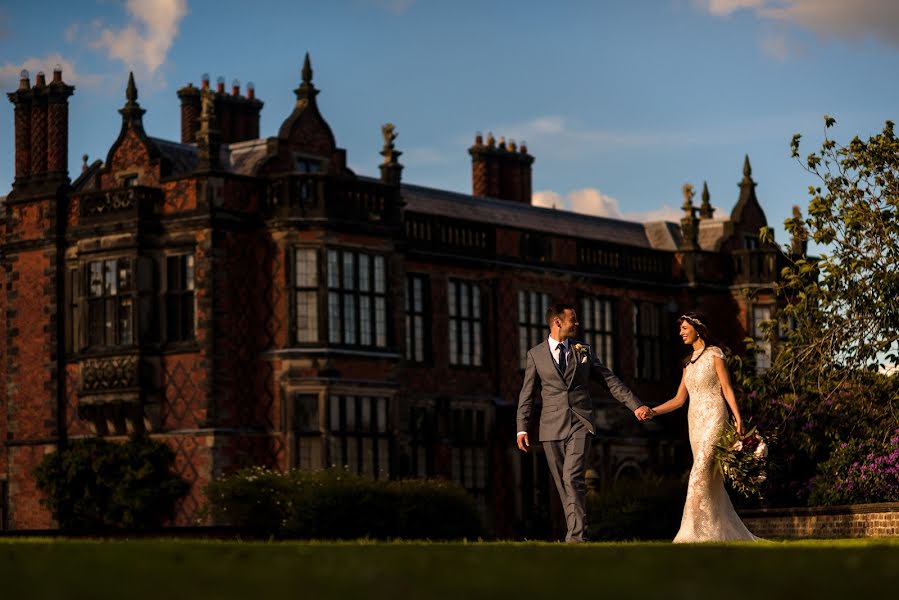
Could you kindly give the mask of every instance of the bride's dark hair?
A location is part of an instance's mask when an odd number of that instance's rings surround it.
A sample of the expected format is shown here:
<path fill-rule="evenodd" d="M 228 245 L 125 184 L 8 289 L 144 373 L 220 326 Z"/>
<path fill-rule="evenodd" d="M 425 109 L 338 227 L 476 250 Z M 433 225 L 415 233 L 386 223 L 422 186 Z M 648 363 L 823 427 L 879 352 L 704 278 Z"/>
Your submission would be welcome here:
<path fill-rule="evenodd" d="M 711 335 L 705 319 L 704 315 L 691 311 L 682 314 L 678 319 L 678 327 L 683 322 L 689 323 L 696 331 L 705 344 L 706 348 L 713 346 L 719 347 L 723 351 L 726 349 Z M 685 366 L 689 364 L 692 358 L 692 351 L 682 359 L 682 365 Z"/>

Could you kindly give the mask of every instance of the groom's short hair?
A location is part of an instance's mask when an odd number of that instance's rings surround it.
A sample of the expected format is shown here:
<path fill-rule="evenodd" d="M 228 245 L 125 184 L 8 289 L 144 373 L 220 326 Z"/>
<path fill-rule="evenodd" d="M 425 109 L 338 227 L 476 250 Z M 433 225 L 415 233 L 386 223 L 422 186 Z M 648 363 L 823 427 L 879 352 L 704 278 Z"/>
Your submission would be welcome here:
<path fill-rule="evenodd" d="M 564 303 L 555 303 L 548 307 L 545 314 L 545 320 L 548 326 L 551 328 L 554 319 L 563 317 L 564 312 L 567 310 L 574 310 L 575 308 L 573 305 Z"/>

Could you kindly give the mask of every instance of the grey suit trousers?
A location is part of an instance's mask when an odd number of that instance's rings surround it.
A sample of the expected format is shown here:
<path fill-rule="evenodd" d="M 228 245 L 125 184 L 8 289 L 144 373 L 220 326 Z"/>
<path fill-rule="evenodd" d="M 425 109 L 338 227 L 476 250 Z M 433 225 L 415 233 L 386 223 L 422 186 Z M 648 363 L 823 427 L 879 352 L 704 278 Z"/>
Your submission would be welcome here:
<path fill-rule="evenodd" d="M 586 498 L 585 475 L 593 434 L 579 417 L 573 411 L 569 410 L 571 421 L 567 434 L 562 440 L 550 440 L 542 442 L 549 468 L 558 490 L 566 518 L 567 530 L 565 541 L 571 543 L 587 541 Z"/>

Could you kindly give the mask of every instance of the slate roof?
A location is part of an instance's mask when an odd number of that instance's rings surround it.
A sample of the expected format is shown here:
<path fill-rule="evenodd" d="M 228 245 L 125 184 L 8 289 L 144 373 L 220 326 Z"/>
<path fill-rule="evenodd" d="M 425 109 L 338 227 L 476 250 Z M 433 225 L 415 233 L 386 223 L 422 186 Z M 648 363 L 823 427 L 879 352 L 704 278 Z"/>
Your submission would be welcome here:
<path fill-rule="evenodd" d="M 515 227 L 556 234 L 561 233 L 575 237 L 643 248 L 674 250 L 676 246 L 675 230 L 680 230 L 675 224 L 660 222 L 647 224 L 636 222 L 581 214 L 563 210 L 534 206 L 517 202 L 484 197 L 479 197 L 403 183 L 402 195 L 406 205 L 405 210 L 418 213 L 470 220 L 504 226 Z"/>
<path fill-rule="evenodd" d="M 149 140 L 157 147 L 164 158 L 168 160 L 171 166 L 171 171 L 166 175 L 171 176 L 179 176 L 193 171 L 196 165 L 198 156 L 198 151 L 195 145 L 189 144 L 184 144 L 159 138 L 149 137 Z"/>

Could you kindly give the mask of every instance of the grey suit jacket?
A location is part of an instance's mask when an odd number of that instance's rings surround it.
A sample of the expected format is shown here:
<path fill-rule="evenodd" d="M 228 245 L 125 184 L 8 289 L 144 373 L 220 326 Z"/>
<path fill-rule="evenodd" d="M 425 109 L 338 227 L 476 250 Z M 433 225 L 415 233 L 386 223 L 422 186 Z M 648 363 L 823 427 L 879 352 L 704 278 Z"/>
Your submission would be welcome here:
<path fill-rule="evenodd" d="M 518 431 L 526 431 L 530 422 L 536 389 L 539 385 L 543 404 L 539 427 L 539 441 L 547 441 L 563 439 L 570 424 L 569 408 L 582 418 L 589 426 L 591 433 L 595 433 L 594 417 L 589 388 L 591 378 L 598 380 L 607 388 L 613 397 L 633 411 L 642 405 L 635 395 L 606 367 L 597 358 L 590 347 L 583 343 L 587 350 L 583 353 L 571 352 L 564 379 L 560 374 L 551 354 L 548 339 L 528 351 L 523 384 L 518 402 L 517 423 Z"/>

